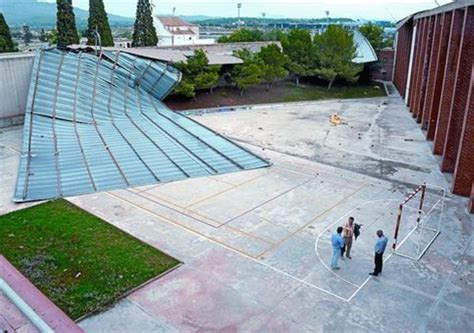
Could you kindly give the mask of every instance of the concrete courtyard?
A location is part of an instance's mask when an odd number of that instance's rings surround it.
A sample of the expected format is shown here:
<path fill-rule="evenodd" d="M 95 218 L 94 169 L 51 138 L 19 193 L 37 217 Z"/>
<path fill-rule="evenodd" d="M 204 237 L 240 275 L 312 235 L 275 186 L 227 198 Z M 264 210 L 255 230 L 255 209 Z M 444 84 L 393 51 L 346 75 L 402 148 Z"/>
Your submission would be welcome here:
<path fill-rule="evenodd" d="M 205 114 L 194 118 L 271 161 L 273 165 L 268 168 L 69 198 L 75 204 L 182 261 L 182 266 L 131 294 L 106 311 L 84 319 L 79 324 L 87 332 L 339 332 L 347 331 L 402 332 L 434 332 L 474 331 L 474 253 L 471 242 L 474 217 L 467 213 L 467 199 L 447 193 L 440 234 L 419 262 L 393 255 L 387 247 L 383 275 L 368 279 L 368 273 L 373 269 L 373 250 L 376 229 L 383 229 L 392 243 L 398 204 L 422 182 L 430 183 L 425 211 L 441 197 L 436 186 L 449 189 L 449 182 L 439 169 L 428 142 L 399 97 L 257 106 L 245 111 Z M 26 206 L 11 203 L 20 153 L 22 127 L 3 129 L 0 134 L 1 187 L 2 193 L 0 215 Z M 363 224 L 361 236 L 353 245 L 353 259 L 340 262 L 341 270 L 334 272 L 327 268 L 331 257 L 330 234 L 349 217 Z M 401 248 L 405 253 L 415 253 L 416 232 Z M 401 232 L 403 238 L 409 231 L 414 215 L 407 212 Z M 328 119 L 335 112 L 347 123 L 333 126 Z M 441 210 L 435 209 L 429 222 L 431 226 Z"/>

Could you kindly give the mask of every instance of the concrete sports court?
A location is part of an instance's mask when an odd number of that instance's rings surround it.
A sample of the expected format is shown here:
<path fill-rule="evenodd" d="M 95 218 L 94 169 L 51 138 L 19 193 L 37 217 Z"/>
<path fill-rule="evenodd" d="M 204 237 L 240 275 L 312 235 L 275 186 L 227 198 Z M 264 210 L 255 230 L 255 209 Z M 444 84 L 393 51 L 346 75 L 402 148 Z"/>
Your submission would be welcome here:
<path fill-rule="evenodd" d="M 373 249 L 376 229 L 384 229 L 391 245 L 399 203 L 421 183 L 428 182 L 427 207 L 441 199 L 439 187 L 449 189 L 449 182 L 439 170 L 438 163 L 422 133 L 399 97 L 360 100 L 331 101 L 254 107 L 250 110 L 194 116 L 196 120 L 233 139 L 271 161 L 273 165 L 268 168 L 76 197 L 69 200 L 120 228 L 183 261 L 184 265 L 133 293 L 105 312 L 83 320 L 79 326 L 90 332 L 222 331 L 226 332 L 403 331 L 473 331 L 474 307 L 472 229 L 473 218 L 466 211 L 466 199 L 447 193 L 443 209 L 435 209 L 428 222 L 434 226 L 437 215 L 443 213 L 439 234 L 419 262 L 395 255 L 387 248 L 383 275 L 368 280 L 368 273 L 373 267 Z M 25 206 L 11 203 L 21 143 L 21 128 L 12 128 L 1 132 L 2 188 L 2 213 Z M 331 256 L 330 233 L 349 216 L 363 224 L 361 236 L 353 245 L 353 259 L 340 262 L 341 269 L 335 273 L 327 268 Z M 408 209 L 402 218 L 401 238 L 407 235 L 414 223 L 413 209 Z M 412 256 L 416 251 L 416 232 L 399 248 Z M 328 119 L 336 112 L 346 124 L 332 125 Z"/>

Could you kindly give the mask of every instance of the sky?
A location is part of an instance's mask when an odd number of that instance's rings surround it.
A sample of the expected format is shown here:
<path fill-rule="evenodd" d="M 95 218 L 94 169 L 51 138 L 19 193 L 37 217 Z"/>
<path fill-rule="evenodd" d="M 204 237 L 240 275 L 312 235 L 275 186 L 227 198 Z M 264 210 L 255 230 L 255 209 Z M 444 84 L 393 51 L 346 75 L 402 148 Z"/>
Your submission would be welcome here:
<path fill-rule="evenodd" d="M 200 15 L 226 17 L 237 17 L 237 2 L 242 3 L 241 16 L 260 17 L 264 11 L 267 17 L 285 18 L 318 18 L 326 16 L 325 12 L 329 11 L 329 17 L 347 17 L 355 19 L 372 20 L 384 20 L 397 21 L 412 13 L 422 10 L 429 9 L 437 6 L 436 2 L 441 5 L 451 2 L 450 0 L 216 0 L 212 1 L 206 0 L 182 0 L 168 1 L 152 0 L 155 6 L 155 14 L 171 14 L 173 7 L 176 7 L 176 15 Z M 104 0 L 107 12 L 123 16 L 134 17 L 137 0 Z M 88 9 L 89 0 L 73 0 L 73 5 L 83 9 Z M 55 0 L 41 0 L 49 2 L 55 2 Z"/>

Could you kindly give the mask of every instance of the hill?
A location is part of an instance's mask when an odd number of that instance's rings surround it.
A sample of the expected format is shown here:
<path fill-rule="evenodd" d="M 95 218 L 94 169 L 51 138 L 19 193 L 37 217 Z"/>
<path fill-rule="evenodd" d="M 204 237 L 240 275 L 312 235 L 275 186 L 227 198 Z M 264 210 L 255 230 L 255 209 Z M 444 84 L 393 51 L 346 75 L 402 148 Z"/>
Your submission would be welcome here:
<path fill-rule="evenodd" d="M 5 19 L 10 27 L 17 27 L 26 24 L 33 28 L 45 28 L 54 27 L 56 24 L 56 4 L 54 3 L 39 2 L 38 0 L 21 0 L 17 1 L 13 0 L 0 0 L 0 10 L 4 15 Z M 135 18 L 131 18 L 108 14 L 110 26 L 128 26 L 133 24 Z M 78 29 L 83 29 L 87 26 L 88 12 L 89 11 L 77 8 L 73 8 L 76 16 L 76 22 Z"/>

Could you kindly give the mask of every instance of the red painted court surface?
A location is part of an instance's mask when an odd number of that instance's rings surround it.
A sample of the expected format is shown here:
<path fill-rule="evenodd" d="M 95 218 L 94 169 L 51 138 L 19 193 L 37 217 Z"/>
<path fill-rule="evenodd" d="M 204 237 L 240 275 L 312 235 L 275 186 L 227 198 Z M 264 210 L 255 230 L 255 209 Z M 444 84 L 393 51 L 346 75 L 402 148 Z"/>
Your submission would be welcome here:
<path fill-rule="evenodd" d="M 40 332 L 48 330 L 48 332 L 64 332 L 79 333 L 84 331 L 60 309 L 55 305 L 11 264 L 0 254 L 0 326 L 3 332 Z M 32 318 L 26 311 L 27 308 L 34 313 L 36 317 Z"/>

